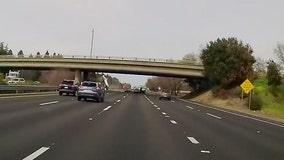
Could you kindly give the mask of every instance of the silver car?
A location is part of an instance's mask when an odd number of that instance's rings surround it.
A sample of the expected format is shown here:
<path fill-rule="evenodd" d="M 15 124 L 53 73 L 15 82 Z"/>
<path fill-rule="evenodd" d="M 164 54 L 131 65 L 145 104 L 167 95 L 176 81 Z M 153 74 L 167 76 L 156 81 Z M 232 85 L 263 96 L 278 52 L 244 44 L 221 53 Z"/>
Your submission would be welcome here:
<path fill-rule="evenodd" d="M 87 81 L 83 81 L 79 87 L 79 88 L 77 96 L 77 100 L 80 101 L 81 101 L 81 99 L 87 100 L 89 99 L 96 100 L 98 102 L 103 102 L 104 100 L 105 92 L 104 94 L 104 89 L 101 83 L 99 82 Z"/>
<path fill-rule="evenodd" d="M 160 100 L 164 99 L 171 100 L 171 93 L 168 91 L 161 91 L 159 94 L 159 98 Z"/>

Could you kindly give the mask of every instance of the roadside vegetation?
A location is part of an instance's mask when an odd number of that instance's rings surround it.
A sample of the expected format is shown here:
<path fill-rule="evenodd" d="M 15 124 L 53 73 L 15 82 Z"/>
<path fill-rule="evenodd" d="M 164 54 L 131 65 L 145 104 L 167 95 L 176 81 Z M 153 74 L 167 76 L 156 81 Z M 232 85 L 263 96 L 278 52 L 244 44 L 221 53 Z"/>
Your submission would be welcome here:
<path fill-rule="evenodd" d="M 257 95 L 259 99 L 258 102 L 259 104 L 261 100 L 262 105 L 261 108 L 260 108 L 262 112 L 275 116 L 282 118 L 284 118 L 284 84 L 282 84 L 276 87 L 271 85 L 268 85 L 268 79 L 265 77 L 260 77 L 253 82 L 254 86 L 253 95 Z"/>
<path fill-rule="evenodd" d="M 256 58 L 252 55 L 253 51 L 249 44 L 245 44 L 235 38 L 229 38 L 227 39 L 219 39 L 209 42 L 205 48 L 203 49 L 200 57 L 205 69 L 205 75 L 207 76 L 212 87 L 211 91 L 216 99 L 229 100 L 229 101 L 234 98 L 240 99 L 244 98 L 245 104 L 247 108 L 249 105 L 248 101 L 249 95 L 243 94 L 240 87 L 241 83 L 248 79 L 253 83 L 254 87 L 252 91 L 251 105 L 249 109 L 254 110 L 260 110 L 261 112 L 281 118 L 284 118 L 284 89 L 283 78 L 280 71 L 283 70 L 284 58 L 284 45 L 278 43 L 274 53 L 278 59 L 278 63 L 271 59 L 267 61 L 263 60 L 260 58 Z"/>

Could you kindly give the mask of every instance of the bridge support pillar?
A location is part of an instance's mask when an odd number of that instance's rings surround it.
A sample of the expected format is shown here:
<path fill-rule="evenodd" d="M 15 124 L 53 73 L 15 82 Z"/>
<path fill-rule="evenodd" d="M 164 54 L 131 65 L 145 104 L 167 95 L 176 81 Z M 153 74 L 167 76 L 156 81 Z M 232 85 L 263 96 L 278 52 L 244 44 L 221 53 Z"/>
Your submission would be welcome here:
<path fill-rule="evenodd" d="M 78 83 L 82 82 L 81 81 L 81 71 L 79 70 L 75 70 L 75 81 Z"/>
<path fill-rule="evenodd" d="M 83 79 L 84 81 L 88 81 L 89 80 L 88 77 L 88 71 L 84 71 L 83 74 Z"/>

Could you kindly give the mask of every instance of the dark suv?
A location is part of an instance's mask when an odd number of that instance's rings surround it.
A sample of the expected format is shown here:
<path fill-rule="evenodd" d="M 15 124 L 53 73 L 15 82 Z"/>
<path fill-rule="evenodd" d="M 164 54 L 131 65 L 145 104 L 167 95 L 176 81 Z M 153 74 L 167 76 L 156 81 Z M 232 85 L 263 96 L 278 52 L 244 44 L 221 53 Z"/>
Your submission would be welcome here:
<path fill-rule="evenodd" d="M 79 88 L 78 93 L 77 100 L 80 101 L 81 101 L 81 99 L 87 100 L 88 99 L 92 99 L 97 101 L 98 102 L 103 102 L 104 100 L 105 93 L 104 92 L 104 88 L 100 82 L 87 81 L 83 81 L 85 82 L 82 82 Z"/>
<path fill-rule="evenodd" d="M 59 93 L 59 95 L 63 95 L 61 94 L 66 93 L 66 95 L 73 94 L 71 95 L 76 96 L 76 94 L 78 90 L 78 85 L 75 80 L 68 80 L 64 79 L 61 84 L 60 83 L 58 87 Z"/>

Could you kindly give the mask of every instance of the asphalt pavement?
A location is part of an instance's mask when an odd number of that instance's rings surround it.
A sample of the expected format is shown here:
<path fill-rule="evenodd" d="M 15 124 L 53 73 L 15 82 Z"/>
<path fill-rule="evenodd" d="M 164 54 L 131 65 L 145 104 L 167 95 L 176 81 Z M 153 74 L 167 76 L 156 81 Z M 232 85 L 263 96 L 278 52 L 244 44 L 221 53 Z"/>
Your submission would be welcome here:
<path fill-rule="evenodd" d="M 103 103 L 92 101 L 77 101 L 76 97 L 55 95 L 0 98 L 0 160 L 30 160 L 34 159 L 53 160 L 110 160 L 114 159 L 129 160 L 163 160 L 214 159 L 218 160 L 233 159 L 264 160 L 269 159 L 280 160 L 284 159 L 284 125 L 277 123 L 236 113 L 214 109 L 206 106 L 173 98 L 173 100 L 159 100 L 157 96 L 131 93 L 108 92 Z"/>

